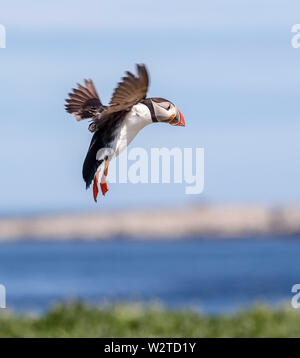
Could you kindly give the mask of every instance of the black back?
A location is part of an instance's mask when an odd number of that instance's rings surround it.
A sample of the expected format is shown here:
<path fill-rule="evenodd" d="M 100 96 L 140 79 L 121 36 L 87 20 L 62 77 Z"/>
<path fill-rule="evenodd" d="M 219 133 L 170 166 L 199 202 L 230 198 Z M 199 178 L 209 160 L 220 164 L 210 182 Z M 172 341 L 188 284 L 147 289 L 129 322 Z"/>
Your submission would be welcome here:
<path fill-rule="evenodd" d="M 121 125 L 127 112 L 122 111 L 111 114 L 111 118 L 103 123 L 103 125 L 98 125 L 97 130 L 94 134 L 91 141 L 86 157 L 84 161 L 82 172 L 83 178 L 86 184 L 86 188 L 89 188 L 92 182 L 97 170 L 102 163 L 104 159 L 98 160 L 96 159 L 96 155 L 99 150 L 103 148 L 111 148 L 111 144 L 113 141 L 117 132 L 118 127 Z M 108 158 L 104 158 L 105 160 Z"/>

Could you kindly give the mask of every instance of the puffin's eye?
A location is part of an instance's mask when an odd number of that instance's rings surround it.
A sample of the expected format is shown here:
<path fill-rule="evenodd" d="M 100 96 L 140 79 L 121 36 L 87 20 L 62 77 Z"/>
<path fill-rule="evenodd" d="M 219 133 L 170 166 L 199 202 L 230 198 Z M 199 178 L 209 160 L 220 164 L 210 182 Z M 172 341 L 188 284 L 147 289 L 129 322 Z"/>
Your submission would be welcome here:
<path fill-rule="evenodd" d="M 158 104 L 164 109 L 168 111 L 169 110 L 171 106 L 169 102 L 163 102 Z"/>
<path fill-rule="evenodd" d="M 152 101 L 156 103 L 165 110 L 170 110 L 171 106 L 172 103 L 169 101 L 163 98 L 152 98 Z"/>

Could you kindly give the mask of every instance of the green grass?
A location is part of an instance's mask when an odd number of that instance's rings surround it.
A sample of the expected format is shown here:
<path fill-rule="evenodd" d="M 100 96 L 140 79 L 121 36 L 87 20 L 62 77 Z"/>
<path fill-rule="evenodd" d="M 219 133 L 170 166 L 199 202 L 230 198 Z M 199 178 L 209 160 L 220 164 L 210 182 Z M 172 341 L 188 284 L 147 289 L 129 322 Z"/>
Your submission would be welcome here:
<path fill-rule="evenodd" d="M 300 312 L 288 308 L 284 309 L 272 310 L 263 306 L 258 306 L 231 316 L 205 316 L 196 314 L 190 311 L 175 312 L 154 306 L 148 308 L 133 304 L 120 304 L 108 307 L 101 307 L 89 306 L 79 303 L 62 304 L 52 309 L 43 316 L 35 317 L 15 315 L 8 313 L 4 310 L 0 310 L 0 337 L 300 337 Z"/>

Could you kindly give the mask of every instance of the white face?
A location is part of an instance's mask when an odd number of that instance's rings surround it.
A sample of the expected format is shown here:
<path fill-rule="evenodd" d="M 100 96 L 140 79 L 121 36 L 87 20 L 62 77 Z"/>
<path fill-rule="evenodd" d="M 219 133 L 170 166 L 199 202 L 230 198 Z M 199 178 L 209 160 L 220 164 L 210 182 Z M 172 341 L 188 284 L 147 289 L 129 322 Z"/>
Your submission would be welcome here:
<path fill-rule="evenodd" d="M 151 99 L 153 104 L 155 115 L 158 121 L 161 122 L 169 122 L 173 120 L 177 115 L 178 111 L 174 104 L 162 98 L 153 98 Z"/>

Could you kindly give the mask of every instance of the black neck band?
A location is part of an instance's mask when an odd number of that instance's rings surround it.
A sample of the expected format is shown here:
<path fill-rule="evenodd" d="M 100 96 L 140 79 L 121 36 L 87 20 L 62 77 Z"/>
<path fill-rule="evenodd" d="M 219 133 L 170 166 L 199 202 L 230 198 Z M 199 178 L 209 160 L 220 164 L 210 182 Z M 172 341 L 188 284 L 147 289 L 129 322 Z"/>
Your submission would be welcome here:
<path fill-rule="evenodd" d="M 158 122 L 157 118 L 156 117 L 152 101 L 150 100 L 152 99 L 145 99 L 142 103 L 146 105 L 149 108 L 151 116 L 152 122 Z"/>

